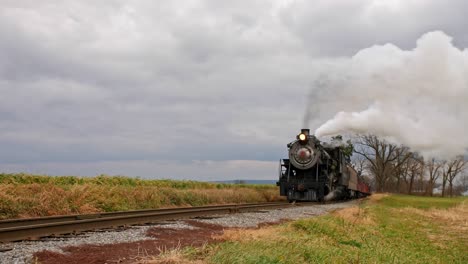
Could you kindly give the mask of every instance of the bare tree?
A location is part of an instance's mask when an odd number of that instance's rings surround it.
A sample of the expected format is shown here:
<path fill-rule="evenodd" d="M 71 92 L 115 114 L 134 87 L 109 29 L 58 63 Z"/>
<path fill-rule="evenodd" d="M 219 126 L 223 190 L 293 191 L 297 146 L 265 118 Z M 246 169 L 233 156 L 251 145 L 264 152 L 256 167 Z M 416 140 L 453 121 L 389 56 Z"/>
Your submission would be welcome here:
<path fill-rule="evenodd" d="M 451 198 L 453 195 L 453 182 L 456 177 L 457 176 L 462 172 L 464 168 L 467 163 L 463 156 L 460 156 L 451 162 L 449 162 L 449 166 L 451 167 L 451 172 L 452 173 L 448 174 L 449 190 L 449 194 Z"/>
<path fill-rule="evenodd" d="M 417 171 L 418 176 L 418 180 L 417 191 L 420 193 L 425 193 L 424 184 L 425 186 L 425 161 L 423 157 L 421 155 L 420 159 L 420 163 L 418 173 Z"/>
<path fill-rule="evenodd" d="M 415 183 L 415 180 L 422 177 L 423 173 L 423 158 L 414 153 L 410 155 L 410 156 L 400 167 L 400 172 L 402 173 L 401 177 L 404 181 L 405 182 L 407 187 L 406 192 L 410 195 L 413 191 Z"/>
<path fill-rule="evenodd" d="M 428 180 L 428 184 L 426 192 L 427 193 L 431 196 L 433 196 L 433 191 L 435 183 L 440 176 L 440 170 L 444 164 L 443 162 L 436 161 L 433 157 L 426 165 L 426 166 L 428 173 L 429 178 Z"/>
<path fill-rule="evenodd" d="M 409 149 L 405 147 L 399 147 L 401 148 L 397 148 L 395 152 L 396 158 L 394 166 L 393 175 L 396 181 L 396 191 L 398 192 L 402 192 L 402 185 L 401 187 L 402 179 L 406 184 L 406 178 L 405 178 L 408 173 L 409 167 L 409 161 L 411 158 L 411 154 L 409 153 Z"/>
<path fill-rule="evenodd" d="M 442 172 L 442 197 L 445 197 L 445 192 L 448 179 L 448 176 L 451 172 L 451 168 L 450 166 L 446 166 L 447 162 L 444 162 L 444 164 Z"/>
<path fill-rule="evenodd" d="M 465 169 L 465 173 L 458 178 L 458 184 L 460 188 L 460 192 L 462 193 L 468 191 L 468 173 L 466 171 L 466 167 Z"/>
<path fill-rule="evenodd" d="M 373 135 L 358 135 L 354 144 L 355 148 L 354 152 L 365 158 L 369 163 L 369 170 L 375 175 L 376 188 L 378 192 L 382 192 L 386 190 L 386 185 L 391 178 L 395 170 L 398 170 L 403 163 L 409 158 L 411 153 L 407 151 L 402 151 L 404 149 L 389 143 Z"/>
<path fill-rule="evenodd" d="M 356 170 L 357 171 L 362 173 L 365 169 L 366 171 L 366 165 L 367 167 L 366 161 L 367 161 L 363 156 L 359 155 L 356 155 L 352 156 L 352 162 L 351 160 L 352 165 Z"/>
<path fill-rule="evenodd" d="M 455 178 L 464 168 L 467 162 L 464 158 L 463 156 L 460 156 L 455 159 L 447 162 L 445 162 L 445 166 L 443 168 L 442 177 L 443 175 L 442 182 L 442 194 L 443 198 L 446 194 L 446 192 L 447 182 L 449 185 L 449 194 L 451 198 L 453 195 L 453 182 Z"/>

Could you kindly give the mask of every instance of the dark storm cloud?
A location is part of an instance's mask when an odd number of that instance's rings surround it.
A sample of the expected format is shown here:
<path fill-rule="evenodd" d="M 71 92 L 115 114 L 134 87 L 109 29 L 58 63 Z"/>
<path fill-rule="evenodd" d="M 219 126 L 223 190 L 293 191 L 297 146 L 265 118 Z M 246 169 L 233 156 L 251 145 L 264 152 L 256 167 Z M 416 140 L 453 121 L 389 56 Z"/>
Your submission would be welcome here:
<path fill-rule="evenodd" d="M 453 36 L 457 45 L 467 46 L 468 34 L 463 31 L 466 20 L 462 12 L 468 7 L 465 1 L 350 1 L 64 1 L 17 1 L 3 0 L 0 11 L 0 161 L 7 171 L 27 171 L 67 175 L 66 169 L 87 174 L 106 172 L 120 174 L 157 176 L 153 172 L 163 167 L 177 178 L 188 171 L 200 169 L 194 161 L 208 161 L 210 165 L 202 168 L 215 171 L 244 169 L 260 178 L 272 177 L 270 170 L 256 170 L 254 163 L 261 169 L 285 155 L 285 145 L 300 128 L 308 92 L 316 77 L 327 64 L 341 56 L 351 55 L 359 49 L 379 43 L 391 42 L 404 48 L 414 46 L 414 41 L 424 32 L 437 29 Z M 233 176 L 235 172 L 227 172 L 218 178 Z M 184 167 L 180 171 L 169 168 Z"/>

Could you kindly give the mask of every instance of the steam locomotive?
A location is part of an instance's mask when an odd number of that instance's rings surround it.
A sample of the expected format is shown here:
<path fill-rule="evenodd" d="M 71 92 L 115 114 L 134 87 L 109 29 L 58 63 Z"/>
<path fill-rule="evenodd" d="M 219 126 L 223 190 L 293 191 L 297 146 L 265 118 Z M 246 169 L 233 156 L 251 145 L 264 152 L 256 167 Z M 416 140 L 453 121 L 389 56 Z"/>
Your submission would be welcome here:
<path fill-rule="evenodd" d="M 280 196 L 287 196 L 288 201 L 328 201 L 363 197 L 370 194 L 370 190 L 369 185 L 364 182 L 350 163 L 343 151 L 343 147 L 336 142 L 326 143 L 321 143 L 314 135 L 310 135 L 310 129 L 302 129 L 296 140 L 287 144 L 289 156 L 289 159 L 284 159 L 280 160 L 279 171 L 279 180 L 276 185 L 280 187 Z"/>

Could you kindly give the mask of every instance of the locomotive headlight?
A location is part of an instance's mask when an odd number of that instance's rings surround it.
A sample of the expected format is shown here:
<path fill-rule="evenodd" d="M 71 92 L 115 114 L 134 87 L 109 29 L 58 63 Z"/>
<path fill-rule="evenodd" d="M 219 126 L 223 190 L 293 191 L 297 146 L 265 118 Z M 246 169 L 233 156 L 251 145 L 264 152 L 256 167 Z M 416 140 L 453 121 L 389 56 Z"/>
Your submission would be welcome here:
<path fill-rule="evenodd" d="M 301 135 L 300 133 L 298 137 L 300 141 L 305 141 L 307 137 L 305 134 L 301 133 Z"/>

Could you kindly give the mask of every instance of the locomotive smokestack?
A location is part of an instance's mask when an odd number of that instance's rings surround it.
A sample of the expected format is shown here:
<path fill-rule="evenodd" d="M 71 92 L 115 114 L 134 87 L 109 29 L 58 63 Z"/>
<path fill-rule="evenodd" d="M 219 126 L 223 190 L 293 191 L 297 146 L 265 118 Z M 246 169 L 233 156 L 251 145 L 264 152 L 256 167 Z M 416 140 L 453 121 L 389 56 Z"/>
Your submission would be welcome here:
<path fill-rule="evenodd" d="M 301 134 L 304 134 L 308 136 L 309 134 L 310 136 L 310 129 L 301 129 Z"/>

